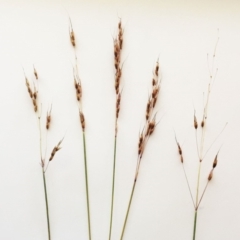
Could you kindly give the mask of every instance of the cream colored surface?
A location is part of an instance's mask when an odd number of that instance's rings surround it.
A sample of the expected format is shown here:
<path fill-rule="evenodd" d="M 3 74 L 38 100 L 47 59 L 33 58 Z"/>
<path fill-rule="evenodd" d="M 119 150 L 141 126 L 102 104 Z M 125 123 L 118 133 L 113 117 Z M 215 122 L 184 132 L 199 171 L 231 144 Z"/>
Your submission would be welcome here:
<path fill-rule="evenodd" d="M 216 152 L 223 143 L 219 156 L 219 163 L 199 210 L 197 233 L 197 240 L 240 240 L 240 149 L 240 70 L 240 3 L 236 1 L 43 1 L 23 1 L 0 1 L 0 112 L 0 240 L 47 240 L 47 229 L 45 212 L 44 197 L 39 155 L 39 137 L 36 118 L 24 82 L 23 66 L 29 79 L 33 79 L 32 65 L 36 66 L 39 76 L 39 95 L 43 109 L 43 122 L 48 108 L 53 103 L 52 116 L 53 124 L 48 137 L 48 153 L 66 133 L 61 150 L 57 153 L 46 174 L 49 202 L 52 240 L 66 240 L 87 239 L 87 220 L 81 131 L 72 77 L 72 65 L 74 58 L 68 35 L 68 13 L 71 18 L 76 37 L 79 69 L 83 90 L 83 109 L 85 114 L 89 178 L 89 184 L 93 240 L 104 240 L 108 239 L 110 210 L 115 104 L 113 56 L 113 38 L 120 16 L 124 25 L 123 78 L 123 90 L 119 123 L 119 133 L 117 155 L 116 185 L 112 240 L 119 240 L 136 166 L 138 134 L 143 125 L 146 103 L 151 87 L 152 70 L 158 57 L 162 73 L 162 85 L 158 106 L 158 119 L 164 116 L 149 142 L 144 157 L 125 233 L 124 240 L 192 240 L 192 234 L 194 211 L 174 139 L 174 128 L 183 149 L 186 170 L 192 191 L 195 197 L 197 174 L 197 154 L 193 124 L 193 116 L 194 106 L 199 122 L 202 116 L 203 104 L 203 94 L 206 90 L 209 79 L 207 60 L 207 53 L 212 54 L 218 35 L 219 39 L 216 57 L 217 76 L 209 103 L 209 115 L 206 132 L 205 152 L 228 121 L 228 126 L 214 144 L 204 160 L 200 186 L 202 192 Z"/>

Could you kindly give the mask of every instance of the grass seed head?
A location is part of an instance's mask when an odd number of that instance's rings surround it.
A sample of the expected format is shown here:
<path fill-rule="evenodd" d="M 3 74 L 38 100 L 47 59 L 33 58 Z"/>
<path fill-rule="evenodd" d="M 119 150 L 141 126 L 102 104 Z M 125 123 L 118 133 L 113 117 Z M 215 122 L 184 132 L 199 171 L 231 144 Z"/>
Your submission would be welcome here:
<path fill-rule="evenodd" d="M 197 129 L 198 127 L 197 119 L 195 113 L 194 114 L 194 128 Z"/>
<path fill-rule="evenodd" d="M 73 47 L 75 48 L 76 44 L 75 39 L 75 35 L 72 29 L 70 32 L 70 40 Z"/>
<path fill-rule="evenodd" d="M 219 155 L 216 155 L 213 163 L 213 167 L 214 169 L 217 165 L 217 161 L 218 163 L 217 156 Z"/>
<path fill-rule="evenodd" d="M 30 97 L 31 99 L 33 96 L 33 92 L 30 86 L 30 84 L 27 78 L 25 78 L 26 84 L 27 89 Z"/>
<path fill-rule="evenodd" d="M 155 69 L 155 74 L 158 78 L 159 74 L 159 62 L 157 61 Z"/>
<path fill-rule="evenodd" d="M 148 131 L 147 129 L 148 135 L 148 136 L 152 135 L 153 131 L 154 132 L 156 124 L 155 119 L 154 119 L 148 123 L 148 129 L 147 127 Z"/>
<path fill-rule="evenodd" d="M 34 98 L 32 98 L 33 105 L 34 107 L 34 111 L 37 112 L 38 108 L 36 99 Z"/>
<path fill-rule="evenodd" d="M 75 35 L 73 30 L 72 23 L 70 17 L 69 18 L 69 33 L 70 41 L 73 47 L 75 48 L 76 46 Z"/>
<path fill-rule="evenodd" d="M 208 182 L 209 180 L 210 182 L 213 176 L 213 169 L 212 169 L 209 174 L 208 178 Z"/>
<path fill-rule="evenodd" d="M 118 119 L 120 108 L 121 97 L 121 93 L 119 92 L 117 96 L 116 105 L 116 118 Z"/>
<path fill-rule="evenodd" d="M 153 77 L 152 82 L 152 86 L 154 87 L 156 85 L 156 81 Z"/>
<path fill-rule="evenodd" d="M 148 100 L 148 101 L 146 109 L 146 115 L 145 113 L 146 120 L 148 120 L 150 116 L 150 113 L 152 109 L 152 102 L 150 97 Z"/>
<path fill-rule="evenodd" d="M 34 73 L 36 80 L 38 80 L 38 74 L 34 66 L 33 65 Z"/>
<path fill-rule="evenodd" d="M 62 148 L 60 146 L 63 140 L 63 139 L 60 141 L 59 142 L 57 145 L 57 146 L 54 147 L 52 151 L 50 156 L 49 161 L 52 161 L 57 151 L 58 151 Z"/>
<path fill-rule="evenodd" d="M 182 150 L 179 144 L 180 143 L 177 143 L 178 147 L 179 156 L 180 155 L 182 155 Z"/>
<path fill-rule="evenodd" d="M 82 96 L 82 90 L 81 83 L 80 82 L 76 80 L 75 75 L 74 78 L 74 86 L 75 88 L 77 101 L 80 101 Z"/>
<path fill-rule="evenodd" d="M 46 129 L 49 130 L 51 122 L 51 114 L 52 106 L 49 112 L 47 112 L 46 119 Z"/>
<path fill-rule="evenodd" d="M 83 111 L 79 111 L 80 120 L 83 132 L 85 129 L 85 118 L 83 113 L 81 112 Z"/>

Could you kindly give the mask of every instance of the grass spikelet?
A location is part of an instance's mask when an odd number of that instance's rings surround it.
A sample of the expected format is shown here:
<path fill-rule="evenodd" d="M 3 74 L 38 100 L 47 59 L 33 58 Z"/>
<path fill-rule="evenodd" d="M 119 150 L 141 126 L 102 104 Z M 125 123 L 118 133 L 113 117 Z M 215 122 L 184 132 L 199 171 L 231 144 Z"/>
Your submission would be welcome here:
<path fill-rule="evenodd" d="M 53 149 L 50 156 L 49 161 L 52 161 L 56 153 L 57 152 L 62 148 L 60 146 L 63 140 L 62 138 L 62 140 L 58 142 L 58 143 Z"/>
<path fill-rule="evenodd" d="M 33 64 L 33 68 L 35 79 L 38 80 L 38 74 L 36 70 L 34 65 Z"/>
<path fill-rule="evenodd" d="M 85 118 L 83 113 L 81 113 L 83 112 L 79 110 L 80 121 L 81 123 L 83 133 L 85 130 Z"/>
<path fill-rule="evenodd" d="M 51 122 L 51 117 L 52 105 L 49 111 L 47 111 L 46 120 L 46 129 L 49 130 Z"/>
<path fill-rule="evenodd" d="M 72 23 L 70 17 L 69 18 L 69 33 L 70 41 L 73 47 L 75 48 L 76 46 L 75 35 L 73 30 Z"/>
<path fill-rule="evenodd" d="M 24 72 L 25 78 L 25 82 L 28 92 L 33 104 L 34 111 L 36 112 L 38 111 L 37 98 L 38 90 L 37 92 L 36 88 L 34 84 L 34 90 L 32 89 L 28 80 Z"/>

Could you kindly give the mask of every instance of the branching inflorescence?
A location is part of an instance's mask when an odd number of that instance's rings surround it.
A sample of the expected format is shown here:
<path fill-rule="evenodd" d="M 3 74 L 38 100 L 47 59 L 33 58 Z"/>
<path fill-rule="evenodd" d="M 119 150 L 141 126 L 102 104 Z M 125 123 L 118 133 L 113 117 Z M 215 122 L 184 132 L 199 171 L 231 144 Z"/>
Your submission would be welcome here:
<path fill-rule="evenodd" d="M 212 168 L 209 174 L 206 178 L 206 184 L 200 196 L 200 187 L 201 173 L 202 163 L 206 155 L 216 140 L 217 138 L 214 141 L 204 153 L 205 138 L 206 132 L 206 128 L 208 116 L 208 109 L 210 96 L 217 73 L 218 69 L 214 66 L 216 55 L 216 51 L 218 39 L 212 56 L 212 63 L 209 67 L 209 81 L 207 91 L 206 101 L 204 105 L 203 113 L 200 125 L 196 116 L 196 112 L 194 108 L 193 124 L 195 131 L 196 143 L 198 158 L 198 168 L 197 177 L 196 194 L 196 198 L 194 199 L 190 186 L 185 169 L 184 164 L 183 152 L 175 134 L 175 138 L 180 158 L 180 162 L 181 162 L 186 180 L 188 187 L 189 193 L 190 193 L 194 208 L 194 212 L 193 235 L 193 240 L 197 239 L 196 238 L 197 219 L 199 207 L 205 194 L 207 188 L 209 184 L 213 177 L 213 173 L 216 167 L 217 167 L 219 150 L 214 158 Z M 198 135 L 199 131 L 200 129 L 200 143 L 198 140 Z M 223 129 L 217 137 L 222 133 L 225 128 L 227 124 L 226 124 Z"/>
<path fill-rule="evenodd" d="M 36 85 L 33 81 L 33 89 L 31 86 L 27 78 L 25 73 L 24 72 L 26 86 L 33 105 L 34 111 L 36 114 L 38 122 L 39 133 L 40 155 L 40 163 L 42 170 L 43 181 L 45 198 L 46 212 L 47 223 L 48 231 L 48 239 L 51 240 L 50 222 L 49 215 L 48 199 L 47 195 L 47 191 L 46 176 L 45 176 L 48 166 L 48 164 L 52 161 L 55 156 L 56 152 L 60 150 L 61 148 L 60 146 L 63 140 L 63 139 L 58 142 L 58 143 L 53 149 L 48 159 L 46 158 L 47 150 L 47 133 L 46 134 L 46 146 L 45 153 L 43 156 L 42 141 L 42 137 L 41 116 L 41 111 L 39 107 L 38 96 L 38 91 L 36 87 Z M 50 128 L 51 122 L 51 114 L 52 106 L 49 111 L 47 111 L 45 127 L 47 129 L 44 129 L 48 132 Z M 35 77 L 35 81 L 39 80 L 38 74 L 34 66 L 34 70 L 33 72 Z"/>

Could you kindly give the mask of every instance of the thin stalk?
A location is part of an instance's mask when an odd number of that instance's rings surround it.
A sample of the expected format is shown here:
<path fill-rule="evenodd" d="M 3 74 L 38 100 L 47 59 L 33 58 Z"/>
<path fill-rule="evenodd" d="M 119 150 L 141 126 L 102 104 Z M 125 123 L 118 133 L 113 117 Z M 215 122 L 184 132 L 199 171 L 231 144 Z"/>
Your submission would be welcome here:
<path fill-rule="evenodd" d="M 84 131 L 82 132 L 83 136 L 83 143 L 84 153 L 84 157 L 85 173 L 85 179 L 86 191 L 87 205 L 88 221 L 88 228 L 89 240 L 91 240 L 91 229 L 90 218 L 90 214 L 89 197 L 88 182 L 88 178 L 87 163 L 86 146 L 85 132 Z"/>
<path fill-rule="evenodd" d="M 188 187 L 189 192 L 191 196 L 192 202 L 195 209 L 195 205 L 193 197 L 189 183 L 185 169 L 183 163 L 182 165 L 185 177 Z"/>
<path fill-rule="evenodd" d="M 194 222 L 193 233 L 193 240 L 195 240 L 196 234 L 197 218 L 197 214 L 198 212 L 199 211 L 195 210 L 194 218 Z"/>
<path fill-rule="evenodd" d="M 127 212 L 125 218 L 123 227 L 120 240 L 124 239 L 123 238 L 123 237 L 125 230 L 126 225 L 129 213 L 129 212 L 131 205 L 132 200 L 135 188 L 137 180 L 135 177 L 131 193 L 130 199 L 128 205 Z"/>
<path fill-rule="evenodd" d="M 40 152 L 41 162 L 43 161 L 42 152 L 42 138 L 41 123 L 40 121 L 41 117 L 39 116 L 37 117 L 38 121 L 39 135 L 39 144 L 40 144 L 39 148 Z"/>
<path fill-rule="evenodd" d="M 113 212 L 114 200 L 115 184 L 115 174 L 116 158 L 116 151 L 117 139 L 117 135 L 115 135 L 114 140 L 114 154 L 113 169 L 112 187 L 112 191 L 111 206 L 110 221 L 109 237 L 109 240 L 111 239 L 112 226 Z"/>
<path fill-rule="evenodd" d="M 205 187 L 201 197 L 198 204 L 196 208 L 198 209 L 202 200 L 203 197 L 205 193 L 209 183 L 209 181 L 208 181 Z"/>
<path fill-rule="evenodd" d="M 200 181 L 201 169 L 201 162 L 202 164 L 201 160 L 199 163 L 198 172 L 197 184 L 196 199 L 195 205 L 197 206 L 198 204 L 199 190 Z"/>
<path fill-rule="evenodd" d="M 48 240 L 51 240 L 50 225 L 49 216 L 48 201 L 47 193 L 46 182 L 44 168 L 42 168 L 43 179 L 44 185 L 45 200 L 46 208 L 47 225 L 48 227 Z"/>

